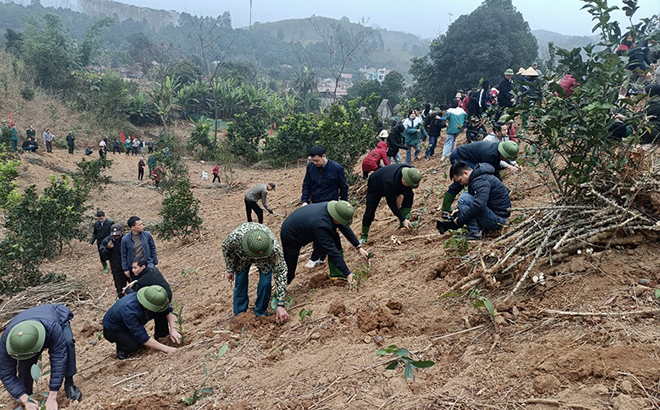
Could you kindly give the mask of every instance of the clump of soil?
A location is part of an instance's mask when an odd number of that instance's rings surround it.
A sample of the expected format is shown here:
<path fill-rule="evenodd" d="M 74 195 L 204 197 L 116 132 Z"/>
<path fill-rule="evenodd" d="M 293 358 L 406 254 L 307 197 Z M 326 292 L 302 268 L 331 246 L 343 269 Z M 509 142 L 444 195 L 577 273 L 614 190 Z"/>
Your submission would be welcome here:
<path fill-rule="evenodd" d="M 334 301 L 330 306 L 328 310 L 328 313 L 338 317 L 342 316 L 346 314 L 346 308 L 345 304 L 341 301 Z"/>
<path fill-rule="evenodd" d="M 390 309 L 393 313 L 397 315 L 401 313 L 402 307 L 402 306 L 401 302 L 394 300 L 389 300 L 386 305 L 388 309 Z"/>
<path fill-rule="evenodd" d="M 261 327 L 270 321 L 268 317 L 256 317 L 252 311 L 247 311 L 240 314 L 234 317 L 231 323 L 230 328 L 231 332 L 243 332 L 249 330 L 253 330 Z"/>
<path fill-rule="evenodd" d="M 395 319 L 391 312 L 380 307 L 373 311 L 366 307 L 362 306 L 358 308 L 357 315 L 357 320 L 360 330 L 365 333 L 375 330 L 380 330 L 386 328 L 390 328 L 395 326 Z"/>

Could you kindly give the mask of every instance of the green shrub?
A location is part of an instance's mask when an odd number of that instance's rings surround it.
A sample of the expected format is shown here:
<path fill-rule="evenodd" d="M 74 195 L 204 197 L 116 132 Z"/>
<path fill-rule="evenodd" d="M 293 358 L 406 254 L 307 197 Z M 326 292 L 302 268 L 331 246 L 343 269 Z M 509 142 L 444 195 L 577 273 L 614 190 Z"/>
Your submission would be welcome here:
<path fill-rule="evenodd" d="M 201 229 L 202 221 L 198 214 L 199 210 L 199 201 L 194 196 L 189 186 L 189 180 L 186 178 L 180 178 L 175 185 L 169 191 L 162 204 L 162 208 L 159 214 L 163 221 L 157 226 L 156 231 L 157 235 L 162 238 L 167 240 L 172 238 L 185 239 L 197 232 Z"/>
<path fill-rule="evenodd" d="M 28 85 L 24 85 L 20 90 L 20 94 L 23 99 L 27 101 L 31 101 L 34 99 L 35 93 L 34 89 Z"/>
<path fill-rule="evenodd" d="M 263 116 L 249 116 L 245 113 L 243 114 L 237 114 L 234 121 L 229 123 L 226 135 L 229 144 L 230 152 L 236 156 L 244 159 L 249 165 L 259 161 L 260 155 L 260 143 L 266 136 L 266 123 Z"/>
<path fill-rule="evenodd" d="M 356 181 L 360 178 L 353 170 L 360 157 L 370 149 L 373 143 L 374 136 L 372 130 L 362 122 L 359 110 L 361 100 L 351 100 L 346 107 L 339 103 L 335 103 L 327 109 L 324 116 L 318 123 L 319 131 L 319 137 L 318 142 L 326 148 L 327 157 L 339 163 L 344 167 L 349 184 Z"/>
<path fill-rule="evenodd" d="M 282 125 L 281 124 L 276 135 L 267 139 L 265 154 L 265 159 L 276 165 L 282 165 L 288 162 L 294 162 L 301 158 L 305 158 L 309 150 L 319 138 L 318 119 L 312 114 L 294 114 L 286 119 Z"/>

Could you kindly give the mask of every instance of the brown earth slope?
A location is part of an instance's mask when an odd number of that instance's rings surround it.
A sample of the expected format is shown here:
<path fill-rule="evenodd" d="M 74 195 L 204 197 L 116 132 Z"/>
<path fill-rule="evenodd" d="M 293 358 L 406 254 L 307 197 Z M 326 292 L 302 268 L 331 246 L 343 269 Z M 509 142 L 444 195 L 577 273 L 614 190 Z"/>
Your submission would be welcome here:
<path fill-rule="evenodd" d="M 191 407 L 197 409 L 487 409 L 634 409 L 657 408 L 654 396 L 660 396 L 657 317 L 648 315 L 625 315 L 566 317 L 548 313 L 543 309 L 607 313 L 657 307 L 650 288 L 635 286 L 639 278 L 659 281 L 658 256 L 656 243 L 577 257 L 548 271 L 546 286 L 526 284 L 511 305 L 498 304 L 505 290 L 482 291 L 501 311 L 496 329 L 484 309 L 476 309 L 470 296 L 441 297 L 463 274 L 452 269 L 457 259 L 445 252 L 443 236 L 415 237 L 436 234 L 434 225 L 443 190 L 447 187 L 446 170 L 435 161 L 417 163 L 427 176 L 416 193 L 415 214 L 422 217 L 422 224 L 415 232 L 402 232 L 382 202 L 366 248 L 374 253 L 370 278 L 355 292 L 327 280 L 327 266 L 309 270 L 302 267 L 310 249 L 301 257 L 299 273 L 288 290 L 295 300 L 289 324 L 277 327 L 273 317 L 258 320 L 249 313 L 232 320 L 232 286 L 223 278 L 224 266 L 220 246 L 225 236 L 244 219 L 243 192 L 258 182 L 276 181 L 277 189 L 268 199 L 278 213 L 291 213 L 297 205 L 304 168 L 270 171 L 237 169 L 238 190 L 199 179 L 203 169 L 210 174 L 211 165 L 189 161 L 195 196 L 200 200 L 205 229 L 201 238 L 187 245 L 157 240 L 161 271 L 172 284 L 176 301 L 184 305 L 184 346 L 172 355 L 145 351 L 127 361 L 116 361 L 114 345 L 99 339 L 103 314 L 115 301 L 111 275 L 102 275 L 96 249 L 80 241 L 44 267 L 91 283 L 93 299 L 73 306 L 75 317 L 72 324 L 77 343 L 78 369 L 77 384 L 85 396 L 80 404 L 61 399 L 61 409 L 184 409 L 183 399 L 202 386 L 214 389 Z M 123 223 L 132 215 L 139 215 L 149 227 L 156 223 L 163 195 L 136 181 L 137 158 L 111 154 L 113 184 L 93 197 L 92 205 L 104 210 L 111 219 Z M 51 171 L 44 163 L 72 170 L 83 153 L 70 156 L 60 149 L 52 155 L 38 154 L 21 166 L 21 184 L 45 185 Z M 385 370 L 384 358 L 375 355 L 381 344 L 408 348 L 418 360 L 435 360 L 436 366 L 415 371 L 415 381 L 404 380 L 402 369 Z M 548 201 L 540 181 L 530 168 L 519 175 L 506 175 L 505 182 L 513 191 L 514 207 Z M 281 217 L 266 214 L 265 223 L 278 234 Z M 349 266 L 357 270 L 361 264 L 356 252 L 346 250 Z M 257 274 L 251 271 L 250 296 L 255 298 Z M 298 314 L 302 308 L 314 311 L 302 324 Z M 226 343 L 230 348 L 223 358 L 212 357 Z M 0 402 L 12 409 L 7 392 L 1 393 Z M 359 231 L 361 211 L 352 227 Z"/>

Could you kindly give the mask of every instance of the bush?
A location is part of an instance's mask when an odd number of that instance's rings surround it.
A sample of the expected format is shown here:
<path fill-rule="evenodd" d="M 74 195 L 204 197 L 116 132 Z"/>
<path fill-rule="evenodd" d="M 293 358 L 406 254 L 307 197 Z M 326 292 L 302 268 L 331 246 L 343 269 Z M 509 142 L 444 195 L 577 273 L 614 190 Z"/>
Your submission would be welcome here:
<path fill-rule="evenodd" d="M 28 85 L 24 85 L 20 90 L 20 94 L 24 100 L 28 101 L 32 101 L 34 99 L 35 93 L 34 89 Z"/>
<path fill-rule="evenodd" d="M 277 135 L 267 139 L 265 154 L 265 159 L 274 164 L 278 165 L 282 165 L 288 162 L 294 162 L 300 158 L 306 157 L 311 146 L 313 146 L 319 136 L 318 121 L 314 115 L 294 114 L 286 119 L 279 129 Z"/>
<path fill-rule="evenodd" d="M 176 186 L 171 187 L 166 197 L 163 201 L 161 210 L 159 213 L 163 221 L 156 227 L 156 232 L 159 237 L 166 240 L 173 238 L 184 239 L 197 232 L 201 229 L 202 221 L 198 214 L 200 201 L 195 198 L 189 186 L 189 180 L 186 178 L 182 178 L 177 181 Z"/>
<path fill-rule="evenodd" d="M 260 141 L 266 137 L 265 131 L 267 126 L 263 116 L 249 116 L 245 113 L 243 114 L 237 114 L 234 121 L 229 123 L 227 131 L 227 139 L 231 153 L 238 157 L 242 157 L 248 164 L 253 164 L 259 160 L 260 152 Z"/>
<path fill-rule="evenodd" d="M 353 172 L 354 167 L 361 156 L 369 150 L 373 143 L 373 133 L 367 125 L 362 123 L 359 108 L 359 100 L 350 100 L 347 106 L 336 103 L 328 108 L 324 117 L 319 122 L 319 137 L 318 142 L 326 148 L 327 157 L 339 163 L 344 167 L 349 183 L 357 181 L 359 176 Z"/>
<path fill-rule="evenodd" d="M 161 174 L 159 186 L 163 189 L 168 189 L 174 185 L 176 181 L 184 178 L 187 179 L 188 175 L 188 168 L 183 162 L 180 155 L 167 149 L 160 150 L 162 151 L 157 152 L 149 157 L 148 163 L 153 161 L 156 167 L 162 168 L 164 172 Z"/>
<path fill-rule="evenodd" d="M 86 185 L 87 189 L 95 188 L 99 190 L 103 190 L 104 186 L 111 182 L 111 177 L 104 174 L 105 170 L 109 169 L 113 160 L 109 160 L 104 157 L 98 159 L 89 161 L 83 158 L 81 162 L 77 163 L 77 171 L 73 178 L 78 179 L 80 183 Z"/>

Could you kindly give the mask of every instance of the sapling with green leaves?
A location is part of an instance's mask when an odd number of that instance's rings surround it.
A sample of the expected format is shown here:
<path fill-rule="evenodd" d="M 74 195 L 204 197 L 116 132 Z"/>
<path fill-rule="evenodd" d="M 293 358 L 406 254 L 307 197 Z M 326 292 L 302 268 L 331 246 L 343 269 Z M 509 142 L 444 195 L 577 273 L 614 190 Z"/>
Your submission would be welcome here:
<path fill-rule="evenodd" d="M 455 256 L 462 256 L 466 254 L 469 247 L 467 237 L 466 238 L 467 230 L 464 228 L 456 230 L 449 230 L 450 235 L 451 235 L 448 239 L 444 241 L 444 248 L 449 253 Z"/>
<path fill-rule="evenodd" d="M 374 252 L 369 252 L 367 256 L 367 263 L 361 263 L 359 269 L 352 272 L 353 276 L 353 280 L 351 284 L 346 285 L 348 290 L 352 290 L 357 291 L 371 275 L 371 265 L 368 261 L 374 256 Z"/>
<path fill-rule="evenodd" d="M 173 313 L 176 319 L 177 327 L 177 331 L 182 335 L 181 338 L 181 343 L 182 345 L 184 341 L 183 330 L 183 314 L 182 314 L 184 306 L 178 303 L 176 299 L 172 299 L 172 305 Z"/>
<path fill-rule="evenodd" d="M 309 316 L 310 318 L 314 310 L 309 309 L 302 308 L 299 313 L 299 315 L 301 322 L 304 322 Z"/>
<path fill-rule="evenodd" d="M 213 387 L 207 387 L 206 384 L 210 377 L 219 371 L 214 368 L 211 372 L 206 366 L 206 364 L 210 359 L 217 360 L 224 356 L 230 347 L 226 344 L 221 346 L 218 352 L 210 355 L 205 358 L 201 366 L 203 372 L 205 377 L 198 387 L 193 391 L 191 396 L 182 397 L 182 400 L 188 407 L 196 403 L 205 396 L 213 393 Z"/>
<path fill-rule="evenodd" d="M 417 368 L 428 368 L 434 366 L 436 362 L 430 361 L 423 361 L 415 360 L 410 357 L 412 353 L 407 348 L 400 348 L 396 345 L 390 345 L 386 348 L 380 348 L 375 355 L 380 356 L 392 355 L 393 359 L 388 362 L 387 361 L 386 370 L 394 370 L 400 365 L 404 365 L 404 377 L 407 379 L 414 380 L 414 374 L 413 370 Z"/>

